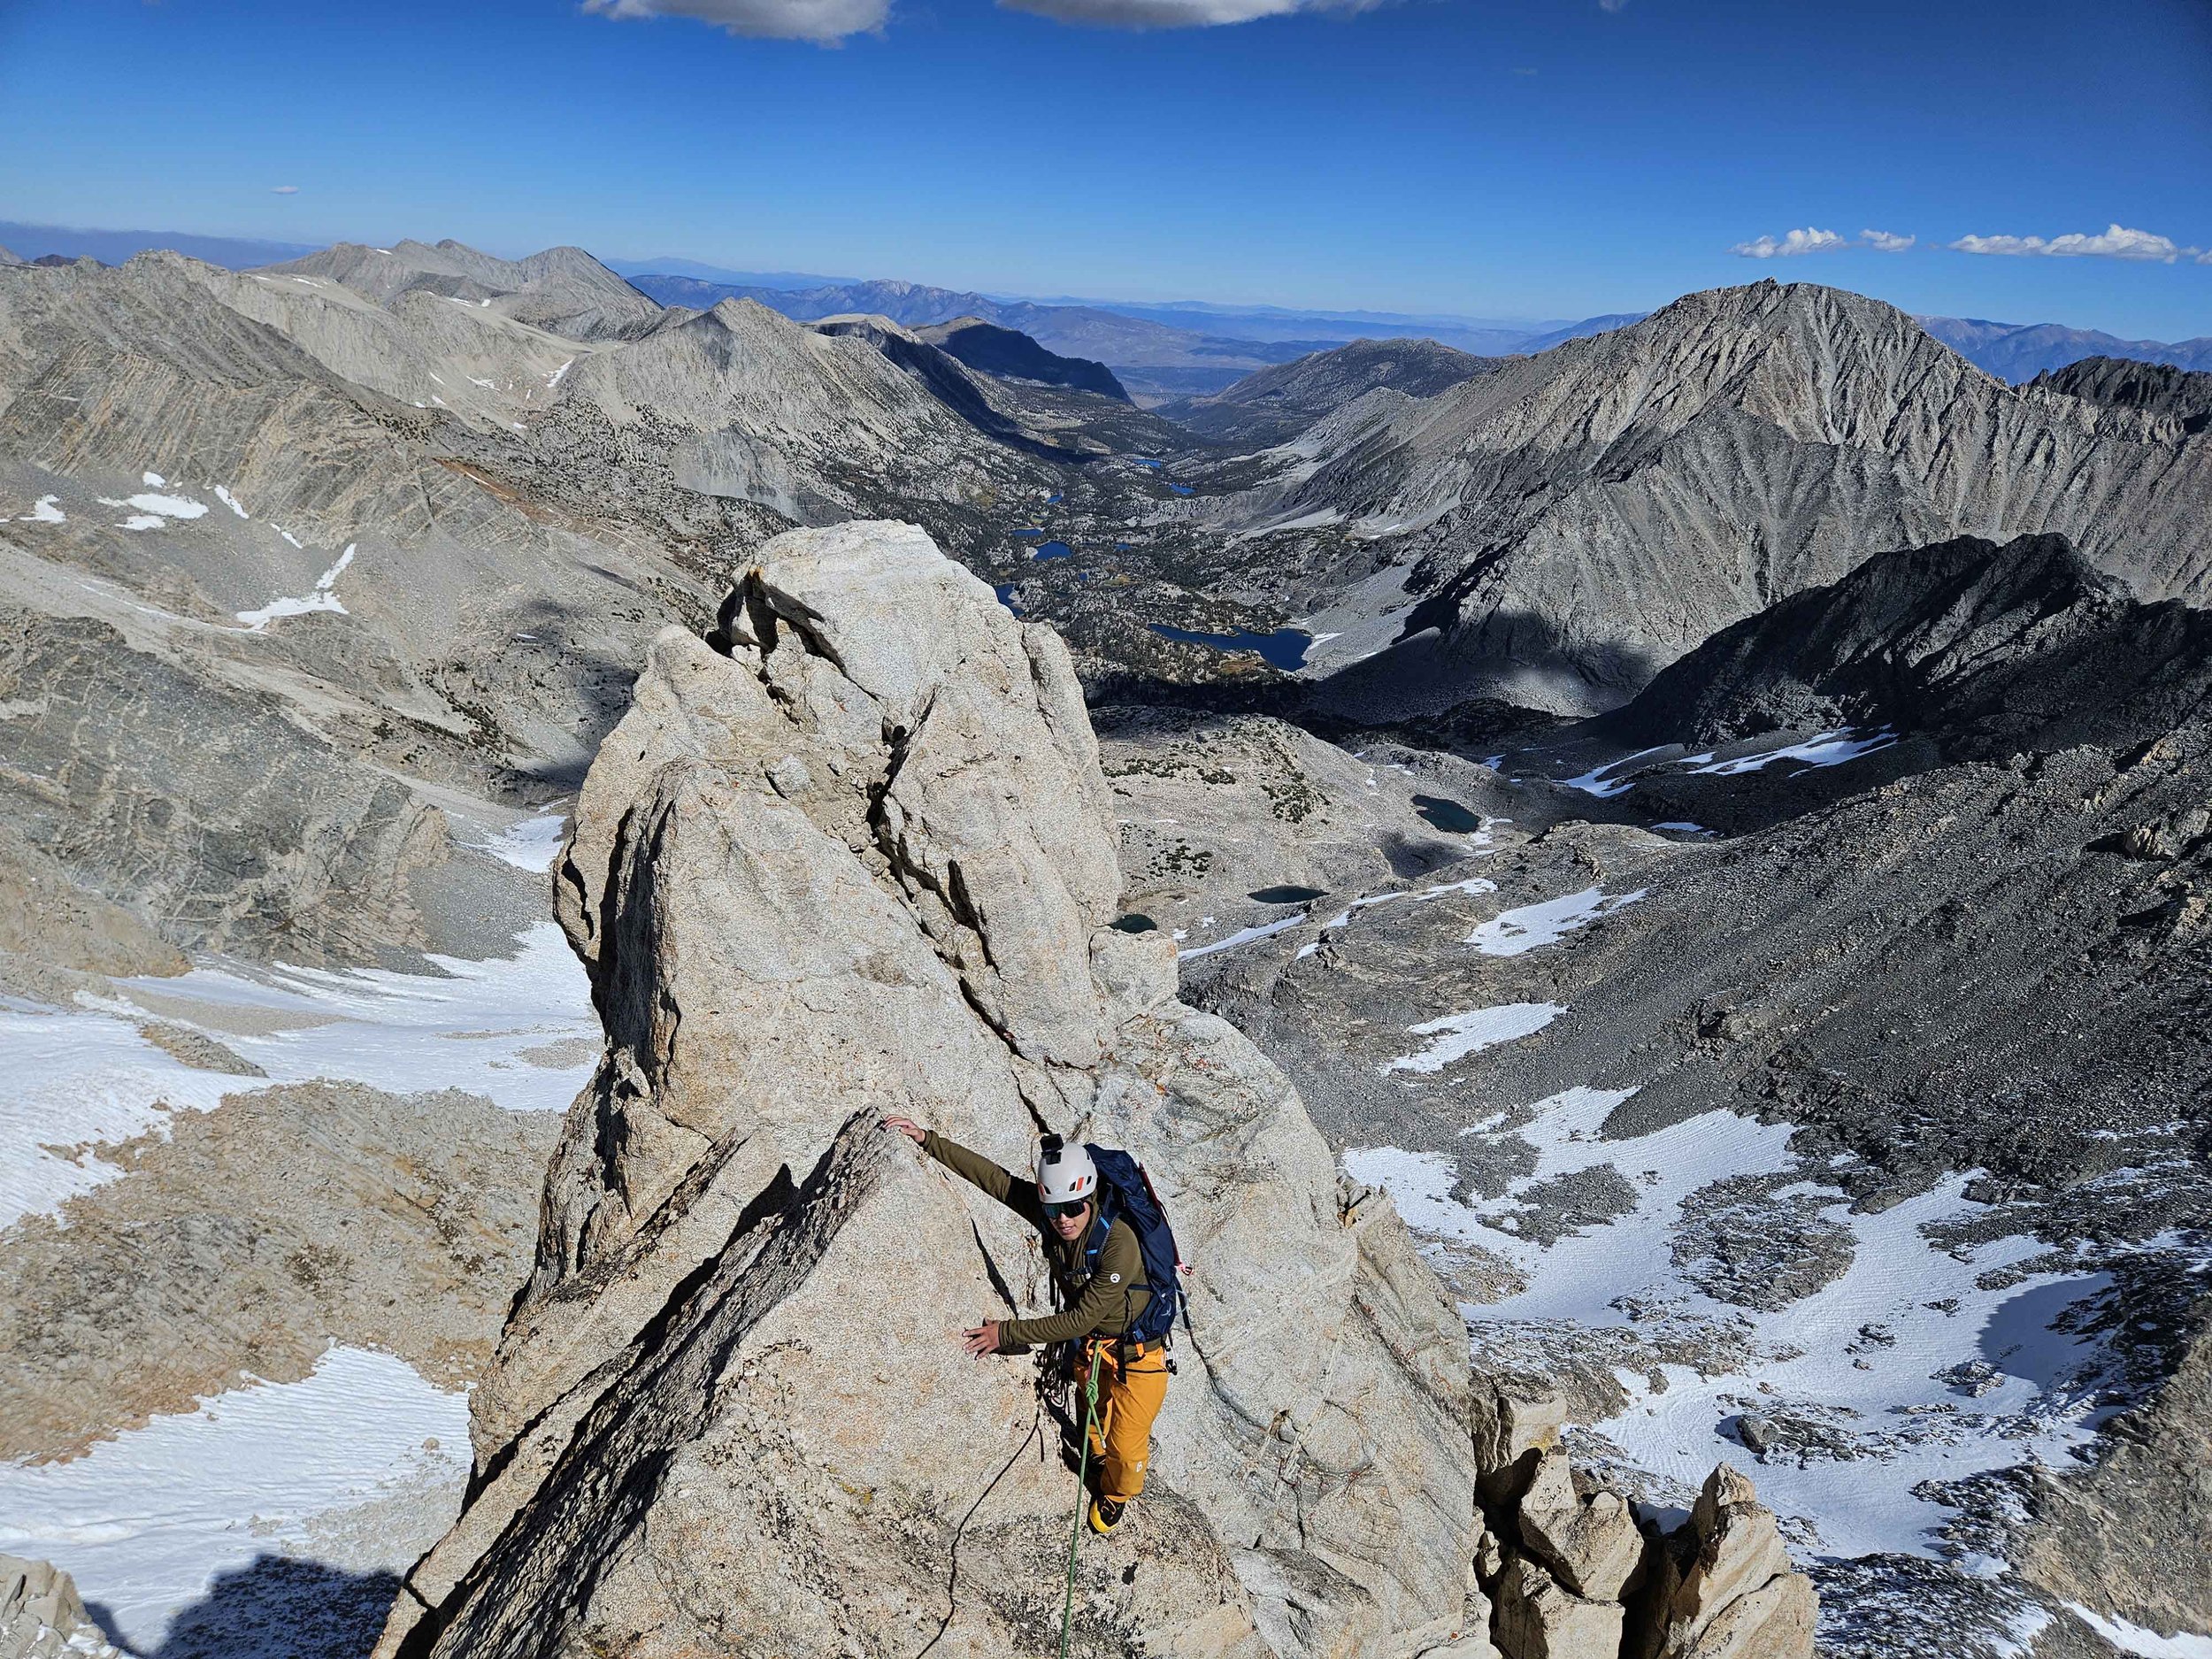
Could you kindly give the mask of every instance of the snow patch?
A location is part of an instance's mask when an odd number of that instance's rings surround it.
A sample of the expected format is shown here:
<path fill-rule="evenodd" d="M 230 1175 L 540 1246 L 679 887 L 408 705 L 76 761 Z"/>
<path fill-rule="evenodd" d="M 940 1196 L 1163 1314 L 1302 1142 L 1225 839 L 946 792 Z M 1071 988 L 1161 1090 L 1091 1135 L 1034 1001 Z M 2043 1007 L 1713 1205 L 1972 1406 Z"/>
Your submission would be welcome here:
<path fill-rule="evenodd" d="M 566 823 L 565 810 L 558 807 L 548 807 L 531 818 L 520 819 L 488 841 L 471 844 L 516 867 L 536 873 L 549 872 L 561 843 Z"/>
<path fill-rule="evenodd" d="M 477 961 L 432 955 L 426 959 L 446 977 L 373 970 L 340 971 L 287 966 L 256 973 L 239 965 L 198 968 L 181 977 L 116 981 L 125 999 L 192 998 L 209 1005 L 209 1031 L 268 1071 L 273 1083 L 335 1076 L 402 1094 L 450 1087 L 480 1094 L 509 1110 L 563 1110 L 591 1074 L 602 1033 L 583 973 L 557 925 L 549 919 L 518 936 L 516 956 Z M 580 1038 L 588 1041 L 593 1056 L 573 1064 L 543 1064 L 525 1052 Z M 227 1009 L 247 1014 L 302 1015 L 313 1024 L 249 1019 L 261 1031 L 229 1034 L 215 1017 Z"/>
<path fill-rule="evenodd" d="M 116 980 L 111 997 L 81 996 L 79 1009 L 58 1010 L 17 999 L 0 999 L 0 1052 L 8 1056 L 11 1088 L 0 1108 L 0 1227 L 32 1212 L 56 1212 L 67 1198 L 123 1172 L 78 1148 L 127 1141 L 162 1125 L 172 1112 L 215 1110 L 226 1096 L 320 1078 L 354 1080 L 400 1094 L 459 1087 L 511 1110 L 563 1110 L 591 1075 L 602 1034 L 585 976 L 556 923 L 544 921 L 519 937 L 515 957 L 474 961 L 431 956 L 437 975 L 207 963 L 183 975 Z M 267 1071 L 265 1080 L 188 1068 L 138 1034 L 137 1024 L 152 1018 L 191 1025 Z M 589 1055 L 571 1064 L 559 1052 L 580 1042 Z"/>
<path fill-rule="evenodd" d="M 1691 766 L 1690 775 L 1732 776 L 1758 771 L 1778 760 L 1797 759 L 1816 768 L 1837 765 L 1892 745 L 1897 741 L 1895 733 L 1886 728 L 1863 738 L 1856 737 L 1852 727 L 1823 733 L 1803 741 L 1757 754 Z"/>
<path fill-rule="evenodd" d="M 1716 1110 L 1632 1138 L 1604 1139 L 1603 1124 L 1634 1091 L 1576 1088 L 1537 1103 L 1515 1133 L 1535 1149 L 1535 1164 L 1494 1206 L 1472 1207 L 1453 1198 L 1454 1164 L 1445 1156 L 1371 1148 L 1345 1154 L 1348 1172 L 1386 1187 L 1416 1231 L 1439 1241 L 1479 1241 L 1520 1272 L 1524 1287 L 1494 1303 L 1465 1309 L 1479 1342 L 1499 1352 L 1540 1352 L 1555 1346 L 1602 1352 L 1611 1332 L 1634 1354 L 1655 1343 L 1699 1352 L 1697 1365 L 1645 1360 L 1615 1368 L 1628 1397 L 1623 1410 L 1588 1431 L 1667 1490 L 1693 1493 L 1718 1457 L 1742 1455 L 1726 1433 L 1738 1414 L 1754 1409 L 1817 1428 L 1802 1450 L 1771 1453 L 1753 1471 L 1763 1500 L 1789 1519 L 1799 1552 L 1844 1558 L 1891 1552 L 1938 1559 L 1944 1548 L 1932 1534 L 1955 1512 L 1932 1494 L 1970 1475 L 2029 1463 L 2069 1468 L 2108 1408 L 2099 1405 L 2101 1358 L 2094 1344 L 2053 1328 L 2066 1310 L 2108 1286 L 2107 1275 L 2070 1270 L 2022 1271 L 2046 1247 L 2024 1236 L 1953 1249 L 1936 1246 L 1937 1230 L 1985 1210 L 1962 1195 L 1974 1172 L 1961 1172 L 1879 1214 L 1852 1214 L 1841 1193 L 1816 1209 L 1822 1223 L 1847 1230 L 1847 1259 L 1829 1282 L 1778 1310 L 1723 1302 L 1689 1283 L 1673 1260 L 1685 1202 L 1719 1181 L 1790 1172 L 1790 1124 L 1766 1125 Z M 1547 1245 L 1522 1235 L 1564 1178 L 1608 1164 L 1636 1194 L 1631 1211 L 1572 1226 Z M 1834 1190 L 1810 1179 L 1762 1201 L 1787 1202 Z M 1489 1133 L 1514 1114 L 1502 1113 L 1467 1132 Z"/>
<path fill-rule="evenodd" d="M 2166 1636 L 2134 1624 L 2122 1617 L 2101 1615 L 2078 1603 L 2068 1601 L 2063 1606 L 2120 1651 L 2146 1659 L 2212 1659 L 2212 1637 L 2185 1632 Z"/>
<path fill-rule="evenodd" d="M 174 1616 L 204 1599 L 218 1578 L 270 1555 L 323 1555 L 319 1533 L 365 1503 L 412 1501 L 409 1534 L 380 1540 L 381 1560 L 349 1563 L 403 1571 L 453 1517 L 470 1468 L 467 1395 L 439 1391 L 400 1359 L 361 1348 L 333 1347 L 306 1379 L 284 1385 L 258 1382 L 208 1398 L 194 1411 L 159 1417 L 66 1463 L 0 1466 L 0 1551 L 49 1560 L 71 1572 L 85 1599 L 107 1608 L 116 1632 L 138 1654 L 159 1650 Z"/>
<path fill-rule="evenodd" d="M 168 518 L 191 519 L 204 516 L 210 510 L 205 503 L 185 497 L 165 494 L 142 493 L 127 497 L 125 504 Z"/>
<path fill-rule="evenodd" d="M 251 632 L 264 632 L 271 622 L 279 618 L 323 611 L 347 615 L 346 609 L 334 592 L 335 582 L 355 557 L 356 544 L 349 544 L 334 564 L 317 580 L 314 589 L 305 595 L 296 597 L 280 597 L 255 611 L 236 612 L 236 618 Z"/>
<path fill-rule="evenodd" d="M 84 1148 L 96 1142 L 119 1143 L 141 1134 L 174 1111 L 211 1110 L 229 1093 L 261 1085 L 252 1080 L 187 1067 L 142 1038 L 133 1022 L 109 1015 L 62 1010 L 11 998 L 0 1000 L 0 1051 L 8 1056 L 9 1088 L 0 1112 L 0 1228 L 27 1214 L 55 1211 L 65 1199 L 123 1173 L 118 1166 L 94 1160 Z"/>
<path fill-rule="evenodd" d="M 1188 959 L 1207 956 L 1282 933 L 1304 922 L 1307 914 L 1302 911 L 1268 924 L 1244 928 L 1217 941 L 1178 952 L 1179 959 Z M 1206 918 L 1203 922 L 1211 923 L 1212 918 Z"/>
<path fill-rule="evenodd" d="M 249 518 L 250 515 L 235 495 L 227 487 L 217 485 L 213 491 L 218 499 L 238 517 L 242 518 Z"/>
<path fill-rule="evenodd" d="M 136 510 L 117 526 L 133 530 L 165 529 L 168 518 L 198 518 L 209 511 L 205 503 L 180 496 L 147 492 L 123 498 L 97 497 L 104 506 Z M 149 481 L 157 481 L 157 475 L 150 472 L 143 475 Z"/>
<path fill-rule="evenodd" d="M 1486 956 L 1511 957 L 1557 941 L 1564 936 L 1645 897 L 1647 888 L 1609 896 L 1595 887 L 1572 895 L 1507 910 L 1476 927 L 1464 940 Z"/>
<path fill-rule="evenodd" d="M 549 374 L 547 383 L 549 389 L 556 388 L 575 361 L 572 357 L 565 362 Z"/>
<path fill-rule="evenodd" d="M 55 524 L 66 523 L 66 515 L 58 507 L 58 496 L 51 495 L 40 497 L 35 503 L 30 513 L 22 516 L 18 521 Z"/>
<path fill-rule="evenodd" d="M 1564 1006 L 1547 1002 L 1507 1004 L 1450 1015 L 1409 1027 L 1408 1034 L 1432 1039 L 1420 1053 L 1398 1057 L 1381 1069 L 1386 1074 L 1402 1071 L 1432 1075 L 1457 1059 L 1539 1032 L 1566 1010 Z"/>
<path fill-rule="evenodd" d="M 1659 745 L 1641 750 L 1616 761 L 1601 764 L 1574 778 L 1562 780 L 1562 787 L 1577 789 L 1598 798 L 1609 798 L 1627 792 L 1632 786 L 1632 780 L 1616 778 L 1612 775 L 1643 757 L 1655 753 L 1667 745 Z"/>

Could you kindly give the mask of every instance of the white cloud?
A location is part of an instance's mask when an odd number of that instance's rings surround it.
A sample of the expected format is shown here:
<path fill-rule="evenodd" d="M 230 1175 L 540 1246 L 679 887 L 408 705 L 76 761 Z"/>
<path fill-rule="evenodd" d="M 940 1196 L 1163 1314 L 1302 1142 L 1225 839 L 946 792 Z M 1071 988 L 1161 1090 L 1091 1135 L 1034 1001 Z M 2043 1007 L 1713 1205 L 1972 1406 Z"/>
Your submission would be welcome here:
<path fill-rule="evenodd" d="M 2049 239 L 2033 235 L 1966 235 L 1947 245 L 1954 250 L 1978 255 L 2031 257 L 2100 257 L 2171 264 L 2183 257 L 2202 259 L 2202 250 L 2178 246 L 2169 237 L 2112 224 L 2104 234 L 2091 234 L 2073 233 Z"/>
<path fill-rule="evenodd" d="M 1609 13 L 1617 13 L 1624 10 L 1630 0 L 1599 0 L 1600 8 Z"/>
<path fill-rule="evenodd" d="M 881 30 L 887 18 L 892 0 L 583 0 L 585 9 L 618 20 L 680 16 L 706 22 L 737 35 L 806 40 L 830 45 L 855 34 Z M 1371 9 L 1386 0 L 998 0 L 1002 5 L 1069 23 L 1140 30 L 1232 25 L 1302 12 L 1325 11 L 1356 12 Z M 1609 11 L 1617 11 L 1627 0 L 1599 0 Z"/>
<path fill-rule="evenodd" d="M 1863 229 L 1859 239 L 1860 245 L 1887 253 L 1902 252 L 1913 247 L 1916 240 L 1914 236 L 1901 234 L 1873 229 Z"/>
<path fill-rule="evenodd" d="M 284 195 L 298 194 L 300 188 L 296 185 L 280 185 L 272 188 L 272 193 Z"/>
<path fill-rule="evenodd" d="M 887 16 L 890 0 L 584 0 L 584 9 L 617 19 L 639 19 L 665 16 L 690 18 L 741 35 L 809 41 L 831 45 L 856 34 L 880 30 Z"/>
<path fill-rule="evenodd" d="M 1833 231 L 1808 227 L 1789 230 L 1779 241 L 1770 235 L 1763 235 L 1753 241 L 1734 245 L 1728 250 L 1740 256 L 1762 259 L 1838 250 L 1850 245 L 1844 238 Z"/>
<path fill-rule="evenodd" d="M 1167 28 L 1233 25 L 1274 16 L 1310 11 L 1360 12 L 1371 9 L 1382 0 L 999 0 L 1001 5 L 1071 23 L 1132 29 Z"/>

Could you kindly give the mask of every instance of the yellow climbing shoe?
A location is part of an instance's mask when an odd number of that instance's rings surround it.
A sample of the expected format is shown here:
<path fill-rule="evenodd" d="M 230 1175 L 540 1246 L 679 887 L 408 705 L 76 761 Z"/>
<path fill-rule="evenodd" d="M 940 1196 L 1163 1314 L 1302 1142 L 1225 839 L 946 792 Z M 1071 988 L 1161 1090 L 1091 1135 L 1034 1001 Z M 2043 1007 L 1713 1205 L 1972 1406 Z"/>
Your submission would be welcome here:
<path fill-rule="evenodd" d="M 1088 1510 L 1088 1525 L 1093 1532 L 1102 1536 L 1110 1533 L 1121 1521 L 1125 1512 L 1125 1503 L 1102 1497 L 1094 1500 Z"/>

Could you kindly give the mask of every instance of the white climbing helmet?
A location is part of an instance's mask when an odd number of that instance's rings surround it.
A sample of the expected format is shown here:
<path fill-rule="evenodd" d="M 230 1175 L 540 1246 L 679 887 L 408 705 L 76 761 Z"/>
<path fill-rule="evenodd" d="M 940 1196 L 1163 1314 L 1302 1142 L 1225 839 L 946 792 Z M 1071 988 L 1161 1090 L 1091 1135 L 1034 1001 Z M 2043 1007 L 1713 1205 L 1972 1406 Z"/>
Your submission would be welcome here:
<path fill-rule="evenodd" d="M 1075 1203 L 1087 1201 L 1094 1195 L 1098 1181 L 1094 1163 L 1081 1145 L 1067 1146 L 1059 1136 L 1048 1134 L 1042 1138 L 1036 1164 L 1036 1178 L 1041 1201 L 1046 1204 Z"/>

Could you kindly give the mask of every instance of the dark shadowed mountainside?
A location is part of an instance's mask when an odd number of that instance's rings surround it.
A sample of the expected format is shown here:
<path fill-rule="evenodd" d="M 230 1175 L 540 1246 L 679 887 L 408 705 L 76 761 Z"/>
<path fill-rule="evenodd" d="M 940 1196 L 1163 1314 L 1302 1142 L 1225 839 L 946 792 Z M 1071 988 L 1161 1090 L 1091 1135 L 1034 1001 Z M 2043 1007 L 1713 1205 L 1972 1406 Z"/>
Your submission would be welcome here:
<path fill-rule="evenodd" d="M 2212 614 L 2174 601 L 2145 606 L 2118 580 L 2096 569 L 2060 536 L 2037 534 L 2001 545 L 1975 536 L 1877 556 L 1836 583 L 1796 595 L 1717 635 L 1667 669 L 1609 722 L 1630 742 L 1724 744 L 1762 733 L 1858 726 L 1940 732 L 1950 751 L 2001 758 L 2021 749 L 2048 750 L 2092 741 L 2112 747 L 2155 736 L 2202 712 L 2212 684 Z"/>
<path fill-rule="evenodd" d="M 2182 370 L 2170 365 L 2102 357 L 2087 358 L 2038 377 L 2034 384 L 2105 406 L 2139 409 L 2177 419 L 2188 433 L 2202 432 L 2212 420 L 2212 372 Z"/>
<path fill-rule="evenodd" d="M 1126 392 L 1106 365 L 1094 360 L 1063 357 L 1047 350 L 1026 334 L 969 316 L 916 329 L 919 337 L 975 370 L 1001 377 L 1062 386 L 1128 402 Z"/>

